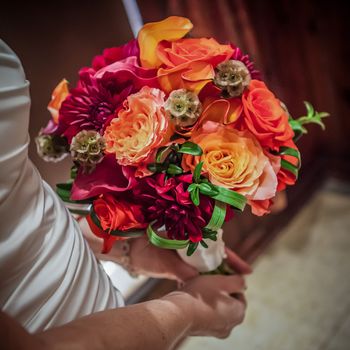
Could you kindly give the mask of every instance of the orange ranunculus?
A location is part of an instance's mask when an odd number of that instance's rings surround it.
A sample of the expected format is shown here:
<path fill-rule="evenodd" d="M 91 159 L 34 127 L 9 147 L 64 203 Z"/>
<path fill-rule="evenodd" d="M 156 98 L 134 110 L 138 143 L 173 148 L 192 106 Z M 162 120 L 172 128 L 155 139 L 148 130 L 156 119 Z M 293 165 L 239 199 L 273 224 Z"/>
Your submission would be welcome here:
<path fill-rule="evenodd" d="M 203 160 L 203 170 L 207 175 L 211 183 L 234 190 L 244 195 L 250 200 L 262 200 L 269 199 L 275 196 L 277 184 L 276 169 L 272 165 L 269 158 L 265 155 L 257 140 L 248 131 L 238 131 L 230 127 L 213 122 L 206 122 L 201 128 L 193 132 L 190 140 L 198 145 L 202 148 L 203 152 L 202 156 L 198 156 L 184 155 L 182 165 L 185 170 L 193 170 L 198 163 Z"/>
<path fill-rule="evenodd" d="M 186 35 L 193 27 L 192 23 L 189 19 L 182 17 L 172 16 L 158 22 L 146 23 L 139 32 L 138 37 L 138 42 L 140 49 L 140 59 L 142 67 L 151 68 L 158 68 L 162 63 L 156 54 L 156 49 L 159 42 L 163 40 L 171 41 L 179 39 Z"/>
<path fill-rule="evenodd" d="M 140 229 L 145 228 L 147 224 L 141 211 L 141 207 L 137 205 L 120 200 L 117 200 L 112 194 L 104 194 L 103 196 L 94 201 L 93 206 L 100 223 L 103 230 L 99 229 L 88 216 L 88 222 L 92 230 L 96 235 L 104 240 L 104 244 L 102 253 L 108 253 L 112 247 L 115 240 L 120 239 L 119 237 L 110 235 L 109 232 L 113 230 L 118 230 L 125 231 L 131 229 Z"/>
<path fill-rule="evenodd" d="M 52 118 L 55 124 L 57 124 L 58 120 L 59 110 L 63 101 L 65 100 L 69 93 L 68 85 L 68 81 L 66 79 L 62 79 L 62 80 L 55 88 L 52 93 L 51 100 L 48 105 L 47 107 L 52 116 Z"/>
<path fill-rule="evenodd" d="M 113 119 L 110 124 L 106 129 L 104 135 L 106 142 L 106 152 L 115 154 L 117 161 L 120 165 L 131 166 L 136 166 L 140 168 L 144 168 L 144 164 L 154 155 L 156 149 L 168 142 L 172 132 L 164 107 L 164 93 L 158 89 L 145 86 L 137 93 L 130 95 L 124 103 L 124 108 L 118 112 L 118 118 Z"/>
<path fill-rule="evenodd" d="M 278 151 L 280 146 L 293 138 L 294 133 L 288 122 L 288 115 L 282 107 L 280 102 L 262 81 L 252 80 L 248 88 L 242 95 L 242 99 L 244 115 L 242 119 L 239 120 L 239 128 L 245 129 L 246 128 L 258 139 L 263 147 Z"/>
<path fill-rule="evenodd" d="M 229 45 L 222 45 L 212 38 L 184 38 L 173 42 L 163 41 L 158 44 L 157 50 L 157 54 L 162 64 L 158 71 L 158 77 L 163 90 L 169 92 L 178 89 L 183 88 L 194 91 L 198 93 L 208 82 L 214 78 L 214 68 L 221 62 L 228 60 L 233 55 L 233 48 Z"/>

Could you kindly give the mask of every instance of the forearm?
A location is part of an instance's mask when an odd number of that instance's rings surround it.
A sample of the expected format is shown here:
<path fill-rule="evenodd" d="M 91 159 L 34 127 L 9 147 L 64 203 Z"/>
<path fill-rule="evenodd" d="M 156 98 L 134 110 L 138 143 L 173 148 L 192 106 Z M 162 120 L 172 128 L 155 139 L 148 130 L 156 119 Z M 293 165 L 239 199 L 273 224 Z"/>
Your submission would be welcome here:
<path fill-rule="evenodd" d="M 82 349 L 86 350 L 119 349 L 153 349 L 158 350 L 172 349 L 177 342 L 182 338 L 188 335 L 191 324 L 191 313 L 182 311 L 177 304 L 177 299 L 185 297 L 180 295 L 174 295 L 163 299 L 151 301 L 123 308 L 105 311 L 88 316 L 72 322 L 64 326 L 47 331 L 37 335 L 38 339 L 42 342 L 50 349 Z"/>

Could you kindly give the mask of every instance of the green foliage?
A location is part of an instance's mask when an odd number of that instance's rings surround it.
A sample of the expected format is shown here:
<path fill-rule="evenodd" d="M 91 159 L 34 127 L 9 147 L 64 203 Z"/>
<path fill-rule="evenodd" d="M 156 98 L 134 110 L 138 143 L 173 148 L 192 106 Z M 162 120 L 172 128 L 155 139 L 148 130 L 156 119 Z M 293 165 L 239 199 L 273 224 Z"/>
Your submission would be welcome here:
<path fill-rule="evenodd" d="M 311 104 L 310 102 L 304 101 L 304 102 L 306 109 L 307 114 L 304 116 L 302 116 L 297 119 L 290 118 L 289 123 L 293 130 L 295 134 L 294 141 L 296 141 L 303 135 L 308 133 L 308 131 L 305 126 L 305 125 L 310 124 L 315 124 L 319 125 L 322 129 L 323 130 L 325 130 L 325 124 L 323 123 L 323 119 L 329 116 L 329 113 L 325 112 L 317 112 Z"/>

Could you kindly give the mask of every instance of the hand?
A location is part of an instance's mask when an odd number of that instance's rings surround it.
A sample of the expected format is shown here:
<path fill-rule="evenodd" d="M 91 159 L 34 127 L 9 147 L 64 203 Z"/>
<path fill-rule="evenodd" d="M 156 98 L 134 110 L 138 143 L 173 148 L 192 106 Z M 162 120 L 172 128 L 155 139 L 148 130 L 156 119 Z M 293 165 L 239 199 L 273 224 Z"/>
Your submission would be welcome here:
<path fill-rule="evenodd" d="M 139 237 L 141 238 L 136 238 L 131 241 L 130 258 L 132 267 L 138 272 L 151 277 L 173 279 L 182 282 L 195 277 L 199 274 L 197 270 L 186 263 L 180 258 L 176 251 L 158 248 L 151 244 L 146 237 Z"/>
<path fill-rule="evenodd" d="M 172 300 L 179 306 L 181 312 L 186 314 L 187 318 L 189 314 L 192 321 L 190 326 L 189 335 L 193 335 L 214 336 L 220 338 L 224 338 L 228 337 L 233 328 L 242 322 L 244 318 L 246 306 L 246 302 L 244 297 L 245 283 L 243 278 L 239 275 L 231 276 L 210 275 L 198 277 L 185 284 L 185 286 L 181 291 L 170 293 L 162 299 Z"/>

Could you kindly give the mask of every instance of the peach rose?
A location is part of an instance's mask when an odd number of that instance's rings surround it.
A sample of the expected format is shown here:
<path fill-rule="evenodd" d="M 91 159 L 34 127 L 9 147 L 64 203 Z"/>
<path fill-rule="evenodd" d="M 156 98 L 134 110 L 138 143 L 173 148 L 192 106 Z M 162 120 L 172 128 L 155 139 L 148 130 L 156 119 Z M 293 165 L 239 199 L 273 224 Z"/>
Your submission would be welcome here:
<path fill-rule="evenodd" d="M 283 109 L 280 102 L 262 81 L 252 80 L 247 90 L 243 93 L 242 98 L 244 117 L 239 122 L 243 124 L 238 127 L 242 128 L 246 128 L 258 139 L 263 147 L 278 151 L 280 146 L 284 144 L 287 141 L 293 139 L 294 133 L 289 124 L 287 112 Z"/>
<path fill-rule="evenodd" d="M 248 200 L 263 200 L 271 198 L 275 196 L 277 184 L 276 170 L 272 165 L 269 158 L 265 155 L 257 140 L 248 132 L 238 131 L 228 126 L 222 125 L 218 123 L 208 121 L 199 129 L 192 133 L 191 141 L 197 144 L 202 148 L 203 152 L 202 156 L 183 155 L 183 169 L 192 171 L 199 162 L 203 160 L 203 170 L 208 176 L 211 183 L 237 191 L 248 198 Z"/>
<path fill-rule="evenodd" d="M 173 90 L 183 88 L 194 91 L 198 93 L 207 83 L 213 79 L 215 75 L 214 68 L 219 63 L 229 59 L 233 55 L 233 50 L 230 45 L 222 45 L 212 38 L 191 38 L 189 39 L 182 39 L 172 42 L 162 41 L 157 48 L 157 56 L 163 64 L 158 71 L 158 76 L 161 86 L 165 91 L 169 92 Z"/>
<path fill-rule="evenodd" d="M 64 101 L 69 94 L 68 83 L 67 79 L 62 79 L 62 80 L 55 88 L 52 93 L 51 100 L 48 105 L 47 107 L 52 116 L 52 118 L 55 124 L 59 123 L 58 122 L 59 110 L 63 101 Z"/>
<path fill-rule="evenodd" d="M 137 93 L 130 95 L 124 103 L 123 109 L 119 111 L 118 118 L 114 118 L 106 129 L 104 135 L 106 142 L 106 152 L 115 154 L 117 161 L 120 165 L 141 167 L 154 156 L 156 149 L 168 142 L 172 131 L 169 125 L 168 119 L 164 107 L 164 100 L 165 94 L 158 89 L 152 88 L 145 86 Z"/>

